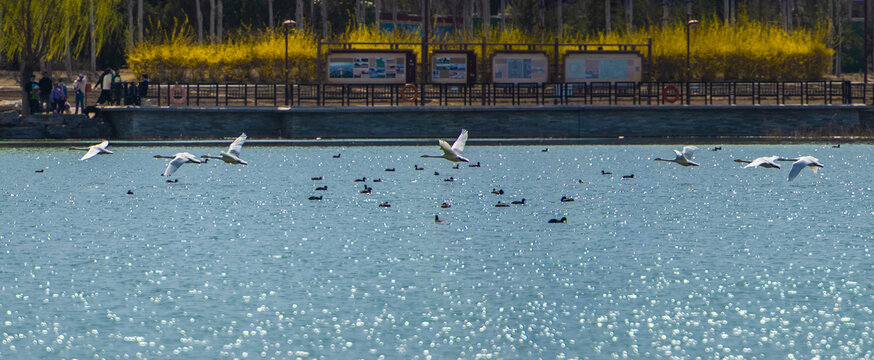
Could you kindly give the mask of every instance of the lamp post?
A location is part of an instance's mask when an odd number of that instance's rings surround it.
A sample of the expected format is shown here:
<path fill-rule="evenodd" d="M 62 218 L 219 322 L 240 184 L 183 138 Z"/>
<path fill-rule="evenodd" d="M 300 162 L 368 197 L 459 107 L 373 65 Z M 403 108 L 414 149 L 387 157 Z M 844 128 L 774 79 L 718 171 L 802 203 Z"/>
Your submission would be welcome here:
<path fill-rule="evenodd" d="M 690 104 L 689 89 L 690 91 L 689 83 L 691 76 L 690 51 L 690 27 L 699 23 L 699 21 L 694 19 L 689 19 L 686 24 L 686 65 L 687 65 L 685 78 L 686 82 L 686 104 L 689 105 Z"/>
<path fill-rule="evenodd" d="M 288 38 L 289 32 L 297 23 L 293 20 L 287 20 L 283 22 L 285 34 L 285 78 L 284 80 L 287 87 L 288 81 Z"/>

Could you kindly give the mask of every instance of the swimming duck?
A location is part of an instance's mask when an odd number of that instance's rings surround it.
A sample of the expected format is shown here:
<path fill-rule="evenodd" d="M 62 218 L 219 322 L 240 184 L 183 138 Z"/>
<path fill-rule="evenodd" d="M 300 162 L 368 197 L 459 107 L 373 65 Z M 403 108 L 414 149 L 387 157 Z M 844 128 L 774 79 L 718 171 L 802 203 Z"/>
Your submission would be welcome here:
<path fill-rule="evenodd" d="M 324 180 L 323 179 L 323 177 L 319 176 L 321 177 L 312 177 L 311 180 L 316 181 Z"/>
<path fill-rule="evenodd" d="M 434 219 L 435 223 L 443 223 L 447 220 L 439 219 L 438 215 L 435 214 L 435 218 Z"/>
<path fill-rule="evenodd" d="M 481 167 L 481 166 L 480 162 L 478 162 L 475 164 L 468 165 L 468 167 Z"/>
<path fill-rule="evenodd" d="M 512 201 L 511 204 L 518 205 L 524 205 L 526 202 L 525 198 L 523 198 L 520 200 Z"/>
<path fill-rule="evenodd" d="M 634 178 L 634 174 L 629 174 L 631 175 L 623 175 L 622 178 L 625 179 L 632 179 Z"/>
<path fill-rule="evenodd" d="M 322 196 L 311 196 L 307 199 L 310 200 L 322 200 Z"/>
<path fill-rule="evenodd" d="M 442 208 L 450 208 L 451 206 L 451 205 L 445 202 L 444 202 L 439 206 Z"/>
<path fill-rule="evenodd" d="M 386 208 L 391 207 L 391 206 L 388 202 L 384 202 L 380 204 L 379 207 Z"/>
<path fill-rule="evenodd" d="M 560 218 L 562 219 L 554 219 L 554 218 L 549 220 L 548 223 L 565 223 L 567 222 L 567 218 L 565 217 Z"/>
<path fill-rule="evenodd" d="M 328 186 L 327 185 L 325 186 L 315 188 L 315 191 L 326 191 L 328 190 Z"/>
<path fill-rule="evenodd" d="M 503 195 L 504 193 L 505 192 L 501 189 L 495 189 L 493 188 L 491 192 L 493 194 L 499 195 Z"/>
<path fill-rule="evenodd" d="M 495 207 L 508 207 L 511 205 L 502 202 L 500 201 L 495 204 Z"/>
<path fill-rule="evenodd" d="M 571 202 L 576 201 L 574 200 L 576 199 L 565 196 L 562 196 L 561 200 L 559 201 L 564 202 Z"/>

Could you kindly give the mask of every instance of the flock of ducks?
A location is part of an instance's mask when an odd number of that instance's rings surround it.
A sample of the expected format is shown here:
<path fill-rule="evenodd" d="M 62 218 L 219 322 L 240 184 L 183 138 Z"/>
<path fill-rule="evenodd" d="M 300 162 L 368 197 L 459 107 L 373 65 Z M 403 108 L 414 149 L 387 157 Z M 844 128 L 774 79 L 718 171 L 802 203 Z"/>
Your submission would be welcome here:
<path fill-rule="evenodd" d="M 161 155 L 155 155 L 154 158 L 171 159 L 161 176 L 168 177 L 174 173 L 183 165 L 187 163 L 201 164 L 207 163 L 209 159 L 216 159 L 232 165 L 248 165 L 246 161 L 240 158 L 242 147 L 247 139 L 247 134 L 243 133 L 229 145 L 227 151 L 221 152 L 219 156 L 203 155 L 199 157 L 187 152 L 177 153 L 171 156 Z M 804 168 L 810 168 L 815 172 L 824 165 L 817 159 L 811 156 L 803 156 L 796 158 L 784 158 L 776 156 L 766 156 L 752 160 L 734 159 L 735 162 L 747 164 L 743 168 L 758 168 L 781 169 L 779 162 L 794 162 L 788 176 L 788 181 L 793 181 Z M 453 162 L 471 162 L 461 154 L 468 139 L 468 131 L 463 129 L 452 145 L 438 138 L 438 144 L 443 152 L 443 155 L 421 155 L 422 158 L 441 158 Z M 676 158 L 672 159 L 654 158 L 655 161 L 672 162 L 682 166 L 700 166 L 692 160 L 694 152 L 700 150 L 695 146 L 686 146 L 679 150 L 673 150 Z M 105 140 L 98 144 L 87 147 L 70 147 L 71 150 L 83 150 L 88 152 L 79 161 L 88 160 L 98 155 L 114 153 L 107 149 L 109 142 Z M 514 200 L 509 204 L 499 201 L 494 207 L 507 207 L 511 205 L 525 205 L 526 199 Z M 567 223 L 567 216 L 559 219 L 550 219 L 547 223 Z M 365 184 L 360 193 L 369 194 L 373 189 Z M 562 196 L 559 202 L 574 202 L 573 198 Z M 491 194 L 503 195 L 504 191 L 500 189 L 492 189 Z M 439 224 L 447 221 L 435 215 L 434 221 Z M 315 191 L 328 191 L 328 186 L 316 187 Z M 308 200 L 322 200 L 323 196 L 310 196 Z M 384 208 L 391 206 L 387 201 L 378 205 Z M 633 179 L 634 174 L 621 176 L 624 179 Z M 450 204 L 443 202 L 440 207 L 449 208 Z M 314 181 L 322 180 L 322 176 L 310 178 Z M 602 170 L 601 175 L 612 175 L 612 173 Z M 365 182 L 367 177 L 354 180 L 358 182 Z M 421 170 L 425 169 L 415 164 L 415 170 Z M 478 162 L 468 167 L 481 167 Z M 394 172 L 395 168 L 388 168 L 384 171 Z M 332 158 L 340 158 L 341 154 L 336 154 Z M 455 179 L 451 177 L 444 181 L 454 181 Z M 178 180 L 167 180 L 167 182 L 178 182 Z M 722 150 L 718 146 L 713 151 Z M 549 152 L 547 147 L 541 152 Z M 381 179 L 373 179 L 374 183 Z M 458 169 L 457 163 L 453 168 Z M 127 193 L 133 195 L 132 190 Z"/>

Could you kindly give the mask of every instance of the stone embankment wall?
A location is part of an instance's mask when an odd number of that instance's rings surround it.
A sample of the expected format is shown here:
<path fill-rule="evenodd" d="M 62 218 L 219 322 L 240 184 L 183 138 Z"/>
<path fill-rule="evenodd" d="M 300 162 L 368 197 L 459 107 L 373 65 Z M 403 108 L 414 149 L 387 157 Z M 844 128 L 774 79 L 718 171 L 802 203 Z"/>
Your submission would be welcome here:
<path fill-rule="evenodd" d="M 84 115 L 56 114 L 20 116 L 17 111 L 0 113 L 0 139 L 90 139 L 113 138 L 113 131 L 110 124 L 97 117 L 92 118 Z"/>
<path fill-rule="evenodd" d="M 687 137 L 825 136 L 840 135 L 871 136 L 874 112 L 870 107 L 855 105 L 831 105 L 827 106 L 548 106 L 514 107 L 388 107 L 300 108 L 285 109 L 269 108 L 122 107 L 101 109 L 94 118 L 81 115 L 36 115 L 21 117 L 11 114 L 0 115 L 0 139 L 94 139 L 103 138 L 119 140 L 204 139 L 225 138 L 245 131 L 251 138 L 270 139 L 363 139 L 442 138 L 456 133 L 461 128 L 466 128 L 478 138 L 513 139 L 523 138 L 568 139 L 632 137 L 646 138 Z"/>

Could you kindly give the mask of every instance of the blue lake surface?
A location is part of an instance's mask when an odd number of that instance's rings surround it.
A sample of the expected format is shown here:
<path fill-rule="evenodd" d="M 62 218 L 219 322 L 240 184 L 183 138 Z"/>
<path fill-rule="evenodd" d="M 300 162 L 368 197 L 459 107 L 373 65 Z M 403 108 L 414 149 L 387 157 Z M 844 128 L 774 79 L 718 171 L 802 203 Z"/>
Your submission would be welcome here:
<path fill-rule="evenodd" d="M 468 146 L 463 154 L 483 167 L 473 168 L 419 155 L 441 153 L 436 146 L 326 147 L 247 146 L 241 151 L 248 167 L 215 162 L 182 165 L 169 184 L 160 175 L 168 162 L 151 156 L 186 151 L 199 155 L 225 150 L 219 147 L 111 147 L 116 153 L 79 161 L 82 153 L 61 148 L 2 148 L 0 156 L 0 359 L 266 358 L 339 359 L 484 359 L 627 358 L 650 359 L 724 358 L 749 359 L 874 358 L 874 265 L 870 249 L 874 232 L 872 145 L 722 145 L 722 152 L 704 144 L 693 159 L 702 165 L 688 168 L 651 159 L 672 156 L 676 146 L 549 146 Z M 805 169 L 793 182 L 786 181 L 791 163 L 780 169 L 744 169 L 733 158 L 816 156 L 825 166 L 818 174 Z M 525 198 L 526 204 L 500 208 L 493 205 Z M 547 224 L 548 219 L 568 217 L 565 224 Z M 373 189 L 371 194 L 359 193 L 365 184 Z M 560 203 L 562 195 L 577 199 Z"/>

